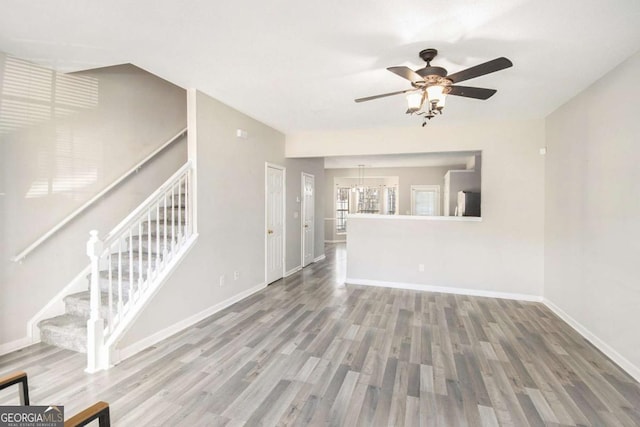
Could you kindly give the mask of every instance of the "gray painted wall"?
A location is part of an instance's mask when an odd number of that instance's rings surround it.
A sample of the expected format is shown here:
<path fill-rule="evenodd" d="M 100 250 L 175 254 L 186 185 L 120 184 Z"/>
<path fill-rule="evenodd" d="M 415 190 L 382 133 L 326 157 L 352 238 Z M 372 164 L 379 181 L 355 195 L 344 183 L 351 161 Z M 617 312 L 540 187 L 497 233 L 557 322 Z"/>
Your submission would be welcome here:
<path fill-rule="evenodd" d="M 25 338 L 27 321 L 88 264 L 85 248 L 89 230 L 96 228 L 104 235 L 186 161 L 186 142 L 178 143 L 164 153 L 151 165 L 145 168 L 38 248 L 19 265 L 9 260 L 70 213 L 175 134 L 186 125 L 186 94 L 184 90 L 133 66 L 125 65 L 65 75 L 0 54 L 0 93 L 3 109 L 0 113 L 0 172 L 2 189 L 1 206 L 0 311 L 0 346 L 11 347 L 11 343 Z M 28 106 L 31 113 L 22 114 L 16 121 L 7 112 L 10 103 Z M 31 78 L 15 80 L 10 76 L 17 66 Z"/>
<path fill-rule="evenodd" d="M 302 211 L 301 207 L 302 193 L 302 172 L 314 175 L 315 192 L 314 209 L 315 222 L 314 237 L 314 249 L 315 257 L 321 256 L 324 252 L 324 223 L 323 219 L 325 202 L 323 197 L 325 193 L 324 158 L 315 158 L 313 159 L 286 159 L 284 164 L 287 169 L 287 197 L 286 201 L 287 223 L 286 271 L 290 271 L 301 265 L 301 255 L 302 251 L 301 244 Z"/>
<path fill-rule="evenodd" d="M 637 160 L 640 156 L 638 106 L 640 91 L 637 78 L 640 73 L 640 54 L 636 54 L 552 114 L 546 119 L 546 138 L 547 142 L 545 200 L 545 297 L 612 350 L 630 363 L 625 368 L 634 371 L 637 379 L 640 374 L 640 342 L 636 327 L 640 322 L 640 288 L 638 284 L 638 260 L 640 253 L 640 171 Z"/>

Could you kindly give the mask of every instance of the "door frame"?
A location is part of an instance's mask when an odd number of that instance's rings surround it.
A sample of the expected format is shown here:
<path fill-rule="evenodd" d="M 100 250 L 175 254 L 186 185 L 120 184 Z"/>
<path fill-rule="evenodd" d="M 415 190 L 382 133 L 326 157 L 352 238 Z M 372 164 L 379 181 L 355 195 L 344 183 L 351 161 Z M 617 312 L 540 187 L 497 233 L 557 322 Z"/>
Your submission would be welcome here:
<path fill-rule="evenodd" d="M 305 204 L 305 196 L 304 192 L 305 188 L 305 176 L 313 178 L 313 193 L 314 215 L 314 221 L 313 230 L 314 234 L 312 239 L 315 246 L 315 204 L 316 200 L 315 179 L 315 175 L 306 172 L 302 172 L 301 175 L 301 264 L 301 268 L 305 267 L 304 260 L 305 262 L 305 233 L 304 228 L 306 207 Z M 308 265 L 312 263 L 315 258 L 315 251 L 314 249 L 312 260 Z"/>
<path fill-rule="evenodd" d="M 265 162 L 264 177 L 264 225 L 263 231 L 264 235 L 264 279 L 265 285 L 268 285 L 268 237 L 266 232 L 268 225 L 268 169 L 271 168 L 281 170 L 283 174 L 283 184 L 282 207 L 283 240 L 282 261 L 282 278 L 284 278 L 286 270 L 286 191 L 286 168 L 280 165 L 268 162 Z"/>

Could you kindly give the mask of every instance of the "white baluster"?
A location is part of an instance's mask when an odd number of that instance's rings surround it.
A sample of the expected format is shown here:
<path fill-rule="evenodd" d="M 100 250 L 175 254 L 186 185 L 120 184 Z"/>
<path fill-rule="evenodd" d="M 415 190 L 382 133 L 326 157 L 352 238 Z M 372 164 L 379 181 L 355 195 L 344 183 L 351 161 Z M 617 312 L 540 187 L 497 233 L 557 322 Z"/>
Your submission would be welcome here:
<path fill-rule="evenodd" d="M 161 239 L 160 228 L 159 224 L 160 218 L 159 214 L 160 210 L 160 202 L 159 199 L 156 203 L 156 215 L 155 213 L 156 221 L 156 253 L 155 268 L 157 273 L 160 268 L 161 262 L 161 244 L 160 246 Z"/>
<path fill-rule="evenodd" d="M 87 372 L 92 373 L 105 368 L 102 359 L 102 352 L 104 341 L 104 319 L 101 318 L 100 309 L 101 298 L 100 297 L 99 272 L 99 262 L 103 247 L 102 243 L 98 237 L 98 231 L 93 229 L 90 233 L 90 238 L 86 246 L 86 252 L 91 262 L 90 302 L 90 317 L 87 323 Z"/>
<path fill-rule="evenodd" d="M 180 220 L 178 223 L 178 247 L 182 246 L 183 238 L 184 226 L 182 220 L 182 177 L 179 177 L 177 185 L 178 189 L 178 212 L 180 216 Z"/>
<path fill-rule="evenodd" d="M 186 234 L 188 237 L 191 235 L 190 228 L 190 193 L 189 189 L 190 185 L 190 171 L 186 171 L 185 176 L 185 226 Z"/>
<path fill-rule="evenodd" d="M 133 265 L 134 267 L 133 254 L 133 246 L 132 239 L 133 235 L 132 231 L 132 227 L 129 227 L 129 238 L 128 242 L 129 242 L 128 246 L 129 254 L 129 287 L 127 307 L 131 308 L 134 289 L 134 272 Z"/>
<path fill-rule="evenodd" d="M 123 310 L 123 291 L 122 282 L 123 280 L 122 276 L 123 272 L 122 263 L 122 237 L 118 241 L 118 295 L 117 316 L 118 320 L 121 318 Z"/>
<path fill-rule="evenodd" d="M 164 237 L 163 258 L 163 262 L 166 266 L 166 264 L 168 260 L 168 246 L 167 242 L 168 236 L 168 229 L 167 206 L 167 194 L 165 191 L 164 196 L 164 215 L 163 219 L 164 231 Z"/>
<path fill-rule="evenodd" d="M 175 206 L 175 188 L 176 187 L 172 186 L 171 191 L 171 209 L 172 215 L 171 213 L 172 218 L 171 222 L 172 226 L 171 250 L 172 254 L 175 254 L 175 244 L 176 240 L 175 227 L 175 215 L 176 211 Z"/>
<path fill-rule="evenodd" d="M 107 336 L 112 332 L 113 324 L 112 310 L 113 308 L 113 262 L 112 255 L 110 252 L 105 256 L 107 256 L 109 268 L 108 273 L 108 286 L 107 290 L 108 296 L 108 315 L 107 332 Z"/>
<path fill-rule="evenodd" d="M 151 238 L 152 234 L 150 229 L 151 213 L 150 208 L 147 212 L 147 252 L 147 286 L 152 278 L 152 268 L 153 260 L 152 247 Z"/>
<path fill-rule="evenodd" d="M 143 270 L 142 265 L 142 259 L 143 255 L 142 242 L 143 239 L 141 222 L 138 222 L 138 271 L 138 285 L 136 301 L 138 300 L 139 293 L 141 292 L 142 288 L 143 279 L 142 274 Z"/>

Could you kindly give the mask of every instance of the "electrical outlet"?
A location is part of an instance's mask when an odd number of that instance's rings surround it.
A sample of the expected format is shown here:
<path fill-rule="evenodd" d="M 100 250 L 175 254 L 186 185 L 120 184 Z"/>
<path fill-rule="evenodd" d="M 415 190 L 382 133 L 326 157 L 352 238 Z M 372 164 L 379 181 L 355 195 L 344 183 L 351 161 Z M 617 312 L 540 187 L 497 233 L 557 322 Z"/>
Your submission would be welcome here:
<path fill-rule="evenodd" d="M 238 280 L 240 276 L 240 272 L 239 271 L 235 271 L 234 274 L 234 280 Z"/>
<path fill-rule="evenodd" d="M 221 287 L 225 285 L 225 280 L 226 278 L 224 274 L 220 276 L 219 281 L 219 286 Z"/>
<path fill-rule="evenodd" d="M 424 272 L 425 270 L 425 265 L 423 264 L 419 264 L 418 267 L 418 271 L 420 272 Z"/>

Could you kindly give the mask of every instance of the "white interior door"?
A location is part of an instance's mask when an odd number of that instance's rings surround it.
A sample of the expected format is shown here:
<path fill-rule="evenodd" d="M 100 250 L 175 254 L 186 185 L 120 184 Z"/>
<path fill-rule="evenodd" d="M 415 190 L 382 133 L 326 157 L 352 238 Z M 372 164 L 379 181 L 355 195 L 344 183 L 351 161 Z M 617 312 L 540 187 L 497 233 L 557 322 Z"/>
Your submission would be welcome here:
<path fill-rule="evenodd" d="M 302 173 L 302 190 L 303 194 L 302 205 L 302 265 L 303 267 L 313 262 L 314 258 L 314 225 L 315 221 L 314 210 L 315 193 L 314 176 L 306 173 Z"/>
<path fill-rule="evenodd" d="M 267 165 L 266 170 L 266 235 L 265 239 L 266 253 L 266 282 L 271 283 L 283 277 L 284 265 L 284 205 L 285 173 L 284 168 L 272 165 Z"/>

